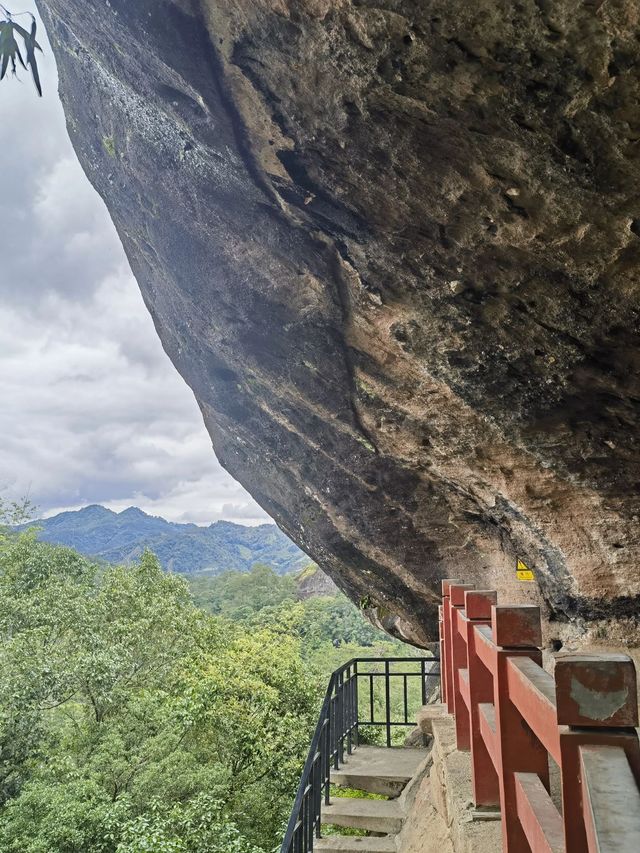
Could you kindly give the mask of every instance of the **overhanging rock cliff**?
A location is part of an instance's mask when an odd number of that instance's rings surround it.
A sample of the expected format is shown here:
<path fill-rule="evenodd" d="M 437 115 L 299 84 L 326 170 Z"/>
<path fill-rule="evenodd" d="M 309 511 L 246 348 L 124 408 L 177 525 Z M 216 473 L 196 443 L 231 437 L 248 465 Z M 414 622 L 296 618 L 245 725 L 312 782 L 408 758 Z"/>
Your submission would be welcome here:
<path fill-rule="evenodd" d="M 597 618 L 625 619 L 638 608 L 639 576 L 638 330 L 640 237 L 640 8 L 635 0 L 475 0 L 38 0 L 57 54 L 70 133 L 85 170 L 109 207 L 165 349 L 198 398 L 218 458 L 276 520 L 351 595 L 388 627 L 419 643 L 433 639 L 439 578 L 453 576 L 497 588 L 513 599 L 540 600 L 550 621 L 582 627 Z M 518 556 L 535 571 L 536 584 L 518 583 L 514 568 Z"/>

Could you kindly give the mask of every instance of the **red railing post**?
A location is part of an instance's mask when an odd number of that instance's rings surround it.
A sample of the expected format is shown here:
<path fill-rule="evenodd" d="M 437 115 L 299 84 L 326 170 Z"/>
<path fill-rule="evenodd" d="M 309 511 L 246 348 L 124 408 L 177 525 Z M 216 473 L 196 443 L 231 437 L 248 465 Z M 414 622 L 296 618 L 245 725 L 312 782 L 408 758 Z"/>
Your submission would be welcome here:
<path fill-rule="evenodd" d="M 450 586 L 461 582 L 456 579 L 442 579 L 443 611 L 444 645 L 444 658 L 441 662 L 441 666 L 445 668 L 446 675 L 445 682 L 446 694 L 443 700 L 447 704 L 447 709 L 450 714 L 454 713 L 453 684 L 453 668 L 452 664 L 451 625 Z"/>
<path fill-rule="evenodd" d="M 530 847 L 517 813 L 517 794 L 515 773 L 533 773 L 539 776 L 545 788 L 549 790 L 549 772 L 547 752 L 509 697 L 507 665 L 509 657 L 529 657 L 541 666 L 542 658 L 540 647 L 542 642 L 540 612 L 539 606 L 517 606 L 493 605 L 492 610 L 492 634 L 495 647 L 494 698 L 497 739 L 498 769 L 502 823 L 503 853 L 528 853 Z"/>
<path fill-rule="evenodd" d="M 467 655 L 466 630 L 462 631 L 463 623 L 460 618 L 463 614 L 465 592 L 474 588 L 469 584 L 450 584 L 451 625 L 451 642 L 453 665 L 453 698 L 457 746 L 458 750 L 469 751 L 471 743 L 469 711 L 464 698 L 461 685 L 462 671 L 467 675 Z"/>
<path fill-rule="evenodd" d="M 457 581 L 443 581 L 443 605 L 440 609 L 440 637 L 443 699 L 454 713 L 458 749 L 471 748 L 473 789 L 476 806 L 501 805 L 503 853 L 599 853 L 603 850 L 640 850 L 640 743 L 638 737 L 638 704 L 635 666 L 629 656 L 618 654 L 574 654 L 557 656 L 554 679 L 542 669 L 540 610 L 533 606 L 498 606 L 495 591 L 478 591 Z M 549 797 L 549 755 L 560 765 L 562 780 L 562 815 Z"/>
<path fill-rule="evenodd" d="M 640 786 L 640 749 L 635 728 L 638 724 L 637 688 L 635 667 L 630 657 L 620 654 L 570 654 L 557 657 L 555 665 L 557 716 L 560 732 L 563 818 L 565 838 L 565 853 L 581 853 L 590 849 L 585 828 L 583 806 L 584 788 L 581 777 L 580 747 L 585 745 L 617 746 L 624 750 L 636 781 Z M 611 803 L 611 812 L 615 811 L 616 803 Z"/>
<path fill-rule="evenodd" d="M 491 625 L 491 608 L 497 601 L 497 593 L 493 591 L 466 591 L 465 596 L 465 610 L 466 616 L 468 669 L 471 739 L 472 779 L 475 806 L 494 806 L 499 804 L 500 800 L 498 776 L 480 729 L 479 703 L 494 703 L 493 675 L 485 666 L 476 653 L 476 640 L 475 627 L 481 625 Z"/>

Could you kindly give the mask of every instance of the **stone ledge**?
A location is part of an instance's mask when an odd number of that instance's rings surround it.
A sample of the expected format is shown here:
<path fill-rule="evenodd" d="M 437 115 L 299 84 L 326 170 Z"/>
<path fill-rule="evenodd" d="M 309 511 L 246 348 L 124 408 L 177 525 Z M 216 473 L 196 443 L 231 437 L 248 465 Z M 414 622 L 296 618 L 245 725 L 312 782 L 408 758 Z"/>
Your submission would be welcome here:
<path fill-rule="evenodd" d="M 417 726 L 423 734 L 433 735 L 433 729 L 432 724 L 434 719 L 440 719 L 444 716 L 448 716 L 447 707 L 442 703 L 434 703 L 422 707 L 417 715 Z"/>
<path fill-rule="evenodd" d="M 477 821 L 472 818 L 475 810 L 472 797 L 470 754 L 457 751 L 453 718 L 432 706 L 423 717 L 433 735 L 432 765 L 430 774 L 424 778 L 409 810 L 405 824 L 398 840 L 398 853 L 498 853 L 501 849 L 501 821 Z"/>

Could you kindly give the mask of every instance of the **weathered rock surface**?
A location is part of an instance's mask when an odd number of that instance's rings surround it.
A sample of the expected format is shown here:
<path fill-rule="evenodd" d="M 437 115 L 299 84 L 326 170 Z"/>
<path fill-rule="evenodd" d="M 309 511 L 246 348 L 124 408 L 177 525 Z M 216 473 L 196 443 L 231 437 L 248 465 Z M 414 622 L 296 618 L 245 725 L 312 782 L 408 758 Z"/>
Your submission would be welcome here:
<path fill-rule="evenodd" d="M 453 576 L 497 588 L 510 598 L 541 600 L 551 621 L 582 627 L 597 618 L 631 619 L 639 598 L 638 307 L 640 244 L 640 8 L 635 0 L 476 0 L 38 0 L 56 50 L 70 132 L 84 168 L 109 207 L 166 351 L 195 392 L 219 458 L 276 520 L 346 591 L 391 629 L 421 643 L 433 638 L 439 578 Z M 537 584 L 517 584 L 514 568 L 517 555 L 535 569 Z"/>
<path fill-rule="evenodd" d="M 431 754 L 432 762 L 423 778 L 415 780 L 411 796 L 407 803 L 407 817 L 398 840 L 398 849 L 404 853 L 494 853 L 502 848 L 500 820 L 472 820 L 473 802 L 470 753 L 456 750 L 455 724 L 452 717 L 445 715 L 432 721 L 434 738 Z"/>
<path fill-rule="evenodd" d="M 304 601 L 316 597 L 335 596 L 339 591 L 334 581 L 317 566 L 311 565 L 301 572 L 296 578 L 297 586 L 296 594 L 299 599 Z"/>

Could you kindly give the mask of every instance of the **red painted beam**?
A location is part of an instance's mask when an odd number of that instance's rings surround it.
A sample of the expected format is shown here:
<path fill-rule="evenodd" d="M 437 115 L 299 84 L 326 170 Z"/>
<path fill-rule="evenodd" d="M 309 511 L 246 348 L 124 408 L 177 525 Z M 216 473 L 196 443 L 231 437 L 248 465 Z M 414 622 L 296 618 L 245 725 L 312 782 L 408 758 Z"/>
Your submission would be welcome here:
<path fill-rule="evenodd" d="M 640 742 L 634 727 L 639 723 L 635 666 L 628 656 L 583 653 L 557 656 L 553 680 L 542 668 L 540 613 L 538 607 L 497 605 L 495 591 L 478 591 L 456 581 L 444 581 L 440 624 L 445 696 L 455 712 L 458 748 L 466 749 L 470 739 L 475 803 L 485 805 L 501 805 L 503 853 L 640 853 Z M 560 765 L 562 780 L 562 816 L 549 798 L 548 755 Z"/>
<path fill-rule="evenodd" d="M 507 664 L 507 682 L 509 697 L 534 733 L 557 763 L 561 760 L 556 704 L 556 691 L 554 679 L 529 657 L 511 657 Z"/>
<path fill-rule="evenodd" d="M 460 693 L 465 703 L 466 707 L 470 710 L 471 706 L 470 694 L 469 675 L 468 669 L 459 669 L 459 685 Z"/>
<path fill-rule="evenodd" d="M 475 644 L 477 656 L 492 675 L 495 675 L 497 649 L 493 642 L 490 627 L 485 625 L 475 627 Z"/>
<path fill-rule="evenodd" d="M 515 773 L 517 814 L 531 849 L 535 853 L 565 853 L 564 836 L 562 818 L 552 801 L 540 778 L 536 774 L 528 773 Z"/>
<path fill-rule="evenodd" d="M 495 708 L 493 703 L 480 703 L 479 707 L 481 716 L 489 727 L 494 736 L 496 735 L 496 727 Z"/>
<path fill-rule="evenodd" d="M 466 622 L 465 613 L 463 609 L 456 608 L 455 617 L 454 616 L 456 628 L 459 635 L 464 641 L 466 645 Z"/>
<path fill-rule="evenodd" d="M 580 749 L 586 746 L 609 747 L 620 748 L 625 753 L 636 783 L 636 790 L 640 783 L 640 749 L 637 732 L 633 729 L 595 729 L 591 728 L 573 729 L 562 726 L 560 732 L 562 756 L 562 778 L 563 814 L 565 834 L 565 844 L 567 853 L 584 853 L 588 850 L 583 810 Z M 620 853 L 626 853 L 626 849 L 619 847 Z"/>
<path fill-rule="evenodd" d="M 497 749 L 497 741 L 495 715 L 495 709 L 493 703 L 482 703 L 478 704 L 479 714 L 480 731 L 488 753 L 496 770 L 499 771 L 499 765 Z"/>

